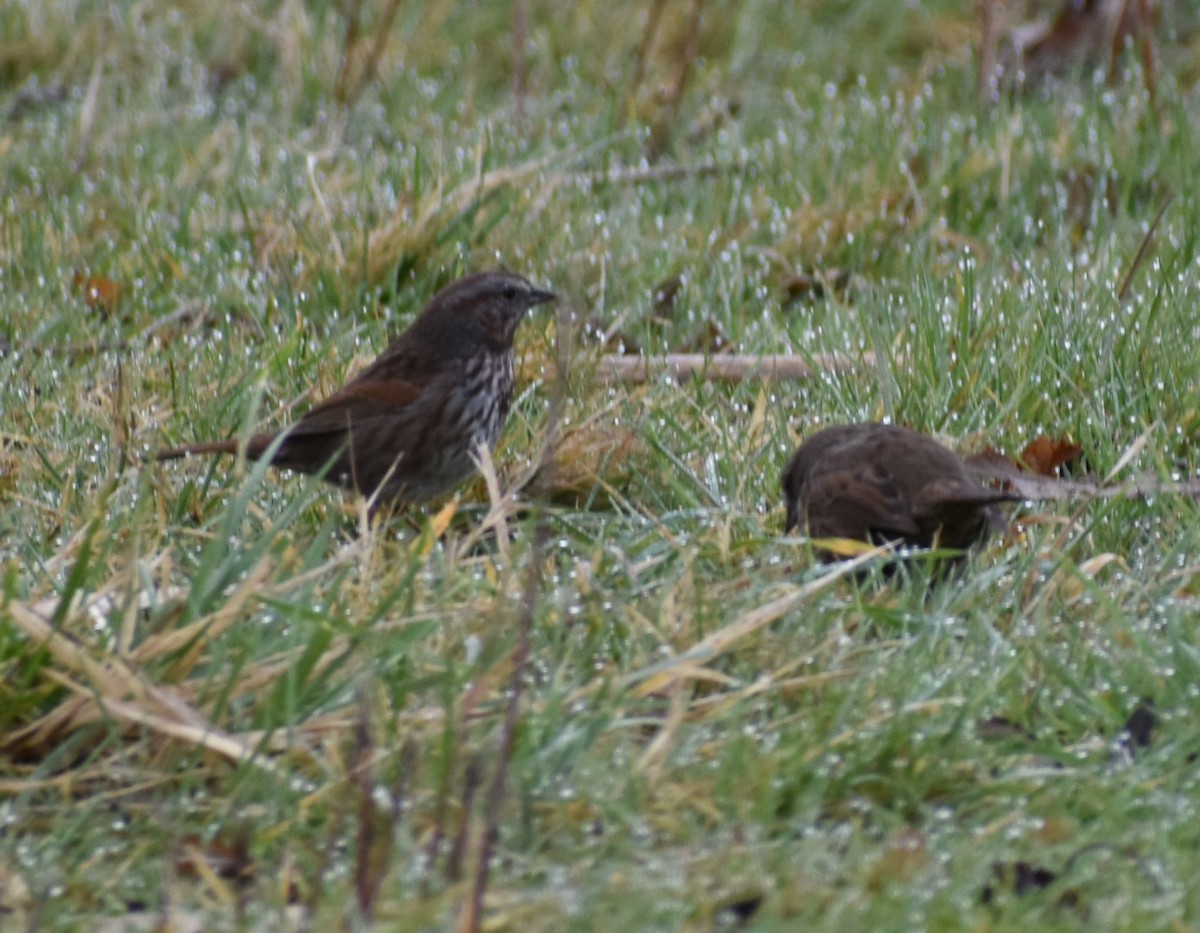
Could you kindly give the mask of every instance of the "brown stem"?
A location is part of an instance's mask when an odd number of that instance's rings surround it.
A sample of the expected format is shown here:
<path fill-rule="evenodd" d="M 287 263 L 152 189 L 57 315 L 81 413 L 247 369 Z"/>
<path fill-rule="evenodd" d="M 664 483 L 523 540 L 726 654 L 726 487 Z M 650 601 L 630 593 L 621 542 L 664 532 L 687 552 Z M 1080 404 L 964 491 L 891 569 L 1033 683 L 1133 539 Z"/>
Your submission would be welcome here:
<path fill-rule="evenodd" d="M 823 372 L 838 373 L 875 365 L 875 353 L 866 352 L 859 356 L 840 354 L 816 354 L 809 356 L 788 355 L 694 354 L 670 354 L 659 357 L 608 355 L 601 358 L 595 376 L 600 382 L 645 382 L 662 378 L 675 379 L 698 376 L 710 381 L 738 382 L 748 378 L 772 378 L 788 380 L 808 380 Z"/>

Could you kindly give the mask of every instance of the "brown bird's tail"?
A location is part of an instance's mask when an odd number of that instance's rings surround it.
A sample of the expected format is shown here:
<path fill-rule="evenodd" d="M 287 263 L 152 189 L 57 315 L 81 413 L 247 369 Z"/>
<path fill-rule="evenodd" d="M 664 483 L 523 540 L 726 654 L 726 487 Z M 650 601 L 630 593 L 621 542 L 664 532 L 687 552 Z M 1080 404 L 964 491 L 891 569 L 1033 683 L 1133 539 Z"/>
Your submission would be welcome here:
<path fill-rule="evenodd" d="M 224 453 L 236 454 L 238 447 L 238 442 L 235 438 L 223 441 L 207 442 L 159 451 L 155 456 L 156 461 L 163 461 L 193 455 L 206 455 Z M 273 438 L 269 435 L 257 435 L 249 439 L 246 445 L 246 456 L 250 459 L 258 459 L 265 451 Z"/>
<path fill-rule="evenodd" d="M 998 503 L 1020 501 L 1022 497 L 1004 490 L 980 485 L 965 486 L 959 482 L 949 482 L 935 481 L 927 486 L 919 495 L 919 505 L 930 508 L 962 506 L 967 507 Z"/>
<path fill-rule="evenodd" d="M 162 450 L 155 455 L 156 460 L 161 461 L 180 458 L 191 455 L 203 455 L 221 453 L 236 453 L 237 447 L 236 440 L 223 441 L 204 443 Z"/>

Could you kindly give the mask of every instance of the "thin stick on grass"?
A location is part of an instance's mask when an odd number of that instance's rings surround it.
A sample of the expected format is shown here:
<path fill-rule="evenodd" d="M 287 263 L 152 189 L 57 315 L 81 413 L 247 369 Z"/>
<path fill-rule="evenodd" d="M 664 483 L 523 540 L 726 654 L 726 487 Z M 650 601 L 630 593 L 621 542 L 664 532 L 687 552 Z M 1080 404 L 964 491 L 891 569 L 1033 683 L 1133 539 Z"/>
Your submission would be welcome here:
<path fill-rule="evenodd" d="M 596 371 L 597 381 L 608 383 L 617 382 L 636 383 L 668 378 L 675 379 L 699 376 L 711 381 L 739 382 L 749 378 L 770 378 L 802 381 L 811 379 L 822 373 L 841 373 L 875 365 L 875 354 L 868 351 L 859 356 L 835 353 L 804 356 L 780 354 L 759 356 L 735 354 L 671 354 L 655 357 L 608 355 L 601 358 Z"/>
<path fill-rule="evenodd" d="M 726 161 L 708 159 L 692 164 L 667 163 L 644 166 L 628 166 L 620 165 L 602 170 L 561 173 L 548 177 L 538 192 L 531 211 L 535 215 L 543 211 L 555 192 L 565 187 L 575 186 L 587 189 L 611 185 L 635 185 L 652 182 L 662 182 L 711 176 L 724 172 L 732 173 L 744 171 L 747 165 L 746 159 L 733 159 Z"/>
<path fill-rule="evenodd" d="M 1042 475 L 1022 470 L 1014 464 L 999 462 L 982 462 L 976 457 L 968 461 L 973 471 L 987 478 L 999 481 L 1004 489 L 1027 501 L 1089 501 L 1115 499 L 1146 499 L 1163 495 L 1173 495 L 1191 498 L 1200 498 L 1200 479 L 1168 480 L 1149 473 L 1142 473 L 1120 483 L 1107 483 L 1097 479 L 1074 480 Z"/>
<path fill-rule="evenodd" d="M 614 184 L 634 184 L 692 178 L 705 177 L 723 171 L 741 171 L 747 166 L 746 161 L 741 159 L 719 162 L 712 158 L 693 164 L 661 164 L 650 166 L 621 166 L 599 171 L 563 176 L 566 181 L 577 184 L 584 183 L 592 185 Z"/>

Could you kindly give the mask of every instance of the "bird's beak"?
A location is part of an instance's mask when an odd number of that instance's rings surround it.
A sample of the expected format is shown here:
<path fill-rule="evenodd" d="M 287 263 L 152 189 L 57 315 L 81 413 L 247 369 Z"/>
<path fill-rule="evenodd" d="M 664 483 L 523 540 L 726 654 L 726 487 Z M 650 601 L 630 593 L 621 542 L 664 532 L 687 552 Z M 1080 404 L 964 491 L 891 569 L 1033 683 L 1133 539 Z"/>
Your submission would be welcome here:
<path fill-rule="evenodd" d="M 556 294 L 550 291 L 531 287 L 528 296 L 528 302 L 531 307 L 552 301 L 557 298 Z"/>

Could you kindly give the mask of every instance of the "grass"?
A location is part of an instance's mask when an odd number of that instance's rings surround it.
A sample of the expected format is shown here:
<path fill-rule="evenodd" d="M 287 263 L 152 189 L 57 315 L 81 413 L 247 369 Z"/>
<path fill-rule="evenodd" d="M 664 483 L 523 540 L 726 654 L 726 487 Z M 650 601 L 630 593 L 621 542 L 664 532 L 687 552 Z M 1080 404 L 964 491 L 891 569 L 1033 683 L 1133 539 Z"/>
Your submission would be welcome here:
<path fill-rule="evenodd" d="M 1180 7 L 1162 15 L 1153 97 L 1131 52 L 1115 84 L 1081 76 L 981 105 L 974 85 L 975 14 L 963 3 L 701 4 L 686 3 L 528 4 L 524 95 L 515 97 L 511 9 L 471 4 L 111 5 L 54 1 L 0 9 L 0 443 L 0 912 L 25 928 L 76 930 L 108 917 L 130 930 L 166 917 L 205 928 L 469 929 L 482 841 L 493 840 L 481 918 L 488 930 L 1190 929 L 1200 924 L 1196 746 L 1200 524 L 1194 502 L 1169 496 L 1018 508 L 1019 531 L 976 556 L 963 579 L 930 590 L 921 570 L 891 584 L 820 564 L 801 541 L 783 537 L 778 471 L 800 438 L 829 422 L 887 418 L 942 435 L 962 450 L 1017 450 L 1039 433 L 1076 439 L 1092 469 L 1184 476 L 1200 468 L 1196 262 L 1194 15 Z M 473 483 L 457 501 L 363 535 L 360 505 L 312 481 L 226 460 L 149 465 L 155 448 L 280 424 L 372 357 L 447 280 L 498 263 L 557 290 L 576 323 L 555 472 L 513 509 Z M 797 382 L 601 384 L 594 331 L 610 329 L 651 355 L 726 342 L 741 353 L 876 353 L 879 365 Z M 548 445 L 563 319 L 542 310 L 522 328 L 520 394 L 495 460 L 503 489 L 527 473 Z M 1146 698 L 1158 716 L 1147 748 L 1122 740 L 1123 725 Z M 789 301 L 796 273 L 846 284 Z M 1166 198 L 1172 198 L 1140 267 L 1132 261 Z M 373 31 L 394 13 L 386 44 Z"/>

